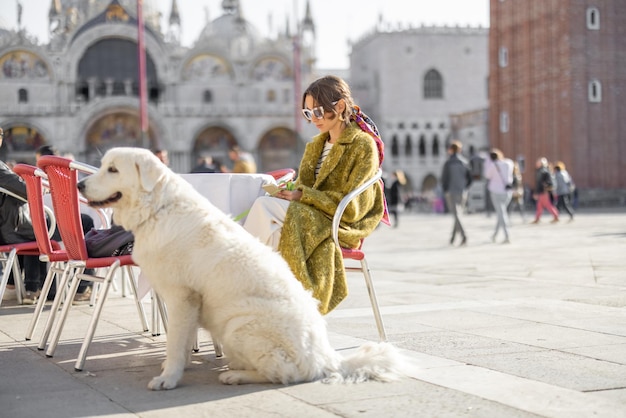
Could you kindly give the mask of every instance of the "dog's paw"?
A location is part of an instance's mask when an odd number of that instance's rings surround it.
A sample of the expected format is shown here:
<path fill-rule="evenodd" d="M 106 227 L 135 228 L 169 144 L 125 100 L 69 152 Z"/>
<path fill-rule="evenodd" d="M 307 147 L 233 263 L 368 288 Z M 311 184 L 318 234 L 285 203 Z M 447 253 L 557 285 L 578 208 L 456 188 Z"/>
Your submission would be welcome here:
<path fill-rule="evenodd" d="M 220 374 L 219 376 L 219 380 L 222 384 L 229 385 L 237 385 L 242 383 L 241 375 L 242 374 L 235 370 L 229 370 L 231 371 L 226 371 Z"/>
<path fill-rule="evenodd" d="M 153 378 L 148 385 L 149 390 L 165 390 L 174 389 L 177 385 L 177 379 L 169 378 L 166 376 L 161 375 Z"/>

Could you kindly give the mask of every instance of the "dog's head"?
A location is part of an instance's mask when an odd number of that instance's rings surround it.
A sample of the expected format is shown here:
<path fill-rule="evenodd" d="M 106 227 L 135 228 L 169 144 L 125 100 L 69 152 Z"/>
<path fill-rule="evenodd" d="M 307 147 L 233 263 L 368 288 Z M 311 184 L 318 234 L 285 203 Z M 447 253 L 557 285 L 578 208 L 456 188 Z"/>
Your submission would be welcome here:
<path fill-rule="evenodd" d="M 131 230 L 149 215 L 154 205 L 153 193 L 170 171 L 153 153 L 145 149 L 125 147 L 113 148 L 106 152 L 102 159 L 100 168 L 96 173 L 79 182 L 78 187 L 80 191 L 92 207 L 110 207 L 114 208 L 115 221 L 127 229 Z"/>

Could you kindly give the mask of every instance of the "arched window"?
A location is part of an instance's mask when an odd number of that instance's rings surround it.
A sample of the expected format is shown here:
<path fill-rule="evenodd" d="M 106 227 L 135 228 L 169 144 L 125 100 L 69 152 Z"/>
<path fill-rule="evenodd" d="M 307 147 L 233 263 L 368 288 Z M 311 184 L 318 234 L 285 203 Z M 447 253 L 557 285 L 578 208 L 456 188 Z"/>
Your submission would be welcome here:
<path fill-rule="evenodd" d="M 393 157 L 397 157 L 399 153 L 399 149 L 398 140 L 396 135 L 393 135 L 391 145 L 391 152 Z"/>
<path fill-rule="evenodd" d="M 587 28 L 591 30 L 599 30 L 600 28 L 600 18 L 599 11 L 597 8 L 593 7 L 589 7 L 586 12 L 586 18 Z"/>
<path fill-rule="evenodd" d="M 419 156 L 421 157 L 425 157 L 426 155 L 426 141 L 424 135 L 421 135 L 419 141 L 418 148 Z"/>
<path fill-rule="evenodd" d="M 213 99 L 212 92 L 209 90 L 204 90 L 203 95 L 203 102 L 206 103 L 212 103 Z"/>
<path fill-rule="evenodd" d="M 505 46 L 499 48 L 499 66 L 503 68 L 508 66 L 508 50 Z"/>
<path fill-rule="evenodd" d="M 602 101 L 602 86 L 600 81 L 596 79 L 589 81 L 588 90 L 588 98 L 589 102 L 596 103 L 598 103 Z"/>
<path fill-rule="evenodd" d="M 407 156 L 411 156 L 412 154 L 412 143 L 410 135 L 407 135 L 405 141 L 405 155 Z"/>
<path fill-rule="evenodd" d="M 431 69 L 426 74 L 424 77 L 424 99 L 432 99 L 443 98 L 443 79 L 441 75 L 437 70 Z"/>
<path fill-rule="evenodd" d="M 440 146 L 439 139 L 437 135 L 434 135 L 433 139 L 432 148 L 432 155 L 435 156 L 439 156 L 439 152 Z"/>
<path fill-rule="evenodd" d="M 89 94 L 93 94 L 97 96 L 103 96 L 113 94 L 125 95 L 131 93 L 138 96 L 138 84 L 139 80 L 137 62 L 137 45 L 135 41 L 117 38 L 105 38 L 91 45 L 85 52 L 78 63 L 77 86 L 81 86 L 93 79 L 97 80 L 95 87 L 86 95 L 78 89 L 76 93 L 88 100 L 92 98 Z M 153 102 L 158 100 L 160 87 L 155 81 L 158 80 L 156 67 L 148 51 L 146 51 L 146 76 L 149 98 Z M 108 91 L 105 80 L 109 80 L 110 87 Z"/>
<path fill-rule="evenodd" d="M 500 131 L 501 133 L 505 133 L 509 131 L 509 117 L 508 112 L 504 111 L 500 113 Z"/>
<path fill-rule="evenodd" d="M 28 92 L 26 89 L 22 88 L 18 90 L 18 103 L 27 103 L 28 101 Z"/>

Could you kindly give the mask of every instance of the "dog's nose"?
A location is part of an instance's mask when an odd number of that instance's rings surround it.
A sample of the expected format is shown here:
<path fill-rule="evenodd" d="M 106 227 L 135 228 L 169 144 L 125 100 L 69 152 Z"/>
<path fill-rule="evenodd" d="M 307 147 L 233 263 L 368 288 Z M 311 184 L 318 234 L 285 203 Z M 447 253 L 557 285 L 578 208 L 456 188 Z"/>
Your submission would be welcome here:
<path fill-rule="evenodd" d="M 84 181 L 80 181 L 77 183 L 77 187 L 81 192 L 84 191 L 85 187 Z"/>

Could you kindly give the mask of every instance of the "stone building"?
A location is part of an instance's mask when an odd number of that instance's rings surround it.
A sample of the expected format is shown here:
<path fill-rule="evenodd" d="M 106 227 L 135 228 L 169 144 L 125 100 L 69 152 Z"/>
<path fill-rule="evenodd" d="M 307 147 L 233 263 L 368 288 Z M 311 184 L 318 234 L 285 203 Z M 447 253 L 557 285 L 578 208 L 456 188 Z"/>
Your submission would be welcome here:
<path fill-rule="evenodd" d="M 626 25 L 626 3 L 622 0 L 558 0 L 544 1 L 522 0 L 491 0 L 490 59 L 490 141 L 506 153 L 526 162 L 525 182 L 532 185 L 535 162 L 538 157 L 545 157 L 550 161 L 563 161 L 582 193 L 581 201 L 599 199 L 602 194 L 624 202 L 626 198 L 626 123 L 626 39 L 623 29 Z"/>
<path fill-rule="evenodd" d="M 402 169 L 408 177 L 410 191 L 430 197 L 436 193 L 442 168 L 447 156 L 447 147 L 453 136 L 464 143 L 464 153 L 468 156 L 488 147 L 487 120 L 483 117 L 488 107 L 487 81 L 488 77 L 488 29 L 476 27 L 428 27 L 398 28 L 381 24 L 352 45 L 350 79 L 354 95 L 358 103 L 377 123 L 386 147 L 385 172 Z M 464 114 L 479 115 L 472 118 L 460 116 Z"/>
<path fill-rule="evenodd" d="M 184 24 L 178 11 L 177 0 L 172 0 L 166 27 L 161 28 L 160 13 L 154 0 L 143 0 L 149 126 L 145 137 L 140 128 L 139 102 L 137 9 L 135 0 L 50 0 L 49 13 L 50 42 L 41 44 L 18 25 L 18 30 L 0 29 L 0 124 L 5 130 L 5 144 L 0 151 L 3 160 L 34 162 L 34 149 L 43 144 L 51 144 L 85 162 L 97 164 L 101 153 L 114 146 L 139 146 L 168 149 L 173 170 L 187 172 L 201 155 L 210 154 L 228 164 L 227 149 L 235 144 L 255 155 L 260 171 L 297 166 L 309 132 L 302 133 L 296 116 L 301 118 L 299 96 L 301 89 L 312 80 L 315 57 L 315 27 L 307 1 L 306 14 L 292 35 L 289 27 L 272 37 L 265 37 L 245 19 L 245 12 L 237 0 L 223 0 L 221 16 L 208 22 L 191 48 L 180 45 L 180 28 Z"/>

